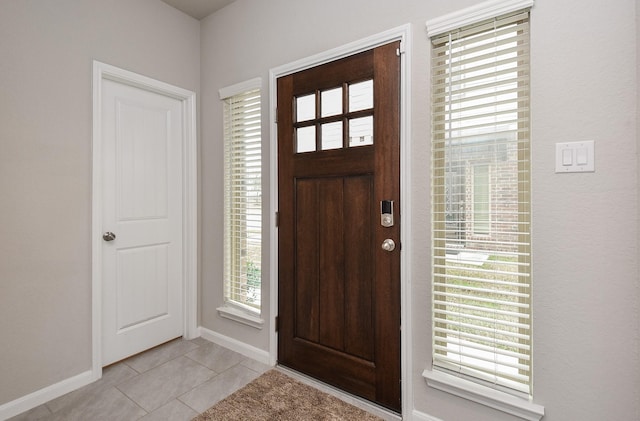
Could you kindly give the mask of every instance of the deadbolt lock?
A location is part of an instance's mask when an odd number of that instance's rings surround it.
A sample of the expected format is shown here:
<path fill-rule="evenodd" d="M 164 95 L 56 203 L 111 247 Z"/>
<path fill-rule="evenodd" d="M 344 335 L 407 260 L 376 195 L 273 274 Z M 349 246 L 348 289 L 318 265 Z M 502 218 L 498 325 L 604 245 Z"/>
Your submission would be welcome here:
<path fill-rule="evenodd" d="M 394 225 L 393 204 L 394 204 L 392 200 L 382 200 L 380 205 L 381 219 L 381 225 L 384 227 L 391 227 Z"/>

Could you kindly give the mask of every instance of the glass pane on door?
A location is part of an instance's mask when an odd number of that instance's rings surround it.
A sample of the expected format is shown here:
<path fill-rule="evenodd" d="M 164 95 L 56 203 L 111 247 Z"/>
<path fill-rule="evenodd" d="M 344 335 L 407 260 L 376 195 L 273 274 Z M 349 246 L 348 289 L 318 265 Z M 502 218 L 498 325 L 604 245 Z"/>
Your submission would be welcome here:
<path fill-rule="evenodd" d="M 349 147 L 353 147 L 371 145 L 373 144 L 373 116 L 366 116 L 368 117 L 357 118 L 349 120 Z"/>
<path fill-rule="evenodd" d="M 316 149 L 316 139 L 315 126 L 309 126 L 296 129 L 296 152 L 301 153 L 315 151 Z"/>
<path fill-rule="evenodd" d="M 315 93 L 310 95 L 301 96 L 296 98 L 296 121 L 299 122 L 307 121 L 311 120 L 315 118 Z"/>
<path fill-rule="evenodd" d="M 323 91 L 321 94 L 321 117 L 327 117 L 342 114 L 342 88 L 336 88 L 329 90 Z"/>
<path fill-rule="evenodd" d="M 321 125 L 322 150 L 338 149 L 343 147 L 343 142 L 342 140 L 343 136 L 342 122 L 325 123 Z"/>
<path fill-rule="evenodd" d="M 349 86 L 349 112 L 352 112 L 369 109 L 373 108 L 373 80 L 367 80 L 367 81 L 351 84 Z"/>

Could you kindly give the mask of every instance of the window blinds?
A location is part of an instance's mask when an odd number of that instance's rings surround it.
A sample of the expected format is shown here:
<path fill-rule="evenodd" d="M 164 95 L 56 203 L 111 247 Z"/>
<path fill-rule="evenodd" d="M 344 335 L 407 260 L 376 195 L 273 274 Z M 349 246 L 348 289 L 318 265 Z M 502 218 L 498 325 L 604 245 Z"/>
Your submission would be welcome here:
<path fill-rule="evenodd" d="M 433 365 L 521 392 L 531 393 L 530 219 L 529 78 L 529 11 L 522 11 L 444 34 L 432 37 L 432 128 L 433 150 L 432 166 L 433 272 Z"/>
<path fill-rule="evenodd" d="M 262 241 L 261 226 L 262 217 L 261 194 L 261 126 L 260 89 L 254 89 L 224 99 L 224 135 L 225 141 L 224 162 L 224 257 L 225 301 L 254 312 L 259 312 L 261 303 L 261 245 Z"/>

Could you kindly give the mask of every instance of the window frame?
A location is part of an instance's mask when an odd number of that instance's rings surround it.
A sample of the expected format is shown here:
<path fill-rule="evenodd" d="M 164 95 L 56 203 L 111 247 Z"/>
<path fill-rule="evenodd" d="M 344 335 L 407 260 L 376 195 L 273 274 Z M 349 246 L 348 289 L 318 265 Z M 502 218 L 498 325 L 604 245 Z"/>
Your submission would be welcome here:
<path fill-rule="evenodd" d="M 528 9 L 497 17 L 434 37 L 433 78 L 433 162 L 432 166 L 433 240 L 433 324 L 433 365 L 520 392 L 530 393 L 530 276 L 529 173 L 528 62 Z M 468 183 L 465 212 L 471 223 L 461 235 L 466 239 L 455 251 L 449 246 L 450 228 L 445 226 L 446 218 L 441 208 L 446 202 L 446 192 L 455 187 L 443 176 L 453 163 L 462 164 Z M 477 232 L 476 210 L 478 189 L 476 174 L 479 165 L 487 169 L 483 191 L 489 195 L 491 189 L 498 189 L 497 177 L 491 182 L 488 163 L 492 163 L 505 178 L 501 186 L 507 193 L 492 210 L 494 222 L 503 228 L 495 231 Z M 482 255 L 486 262 L 475 262 Z"/>
<path fill-rule="evenodd" d="M 247 235 L 241 238 L 229 238 L 231 234 L 228 227 L 229 223 L 228 219 L 237 217 L 229 214 L 229 209 L 236 208 L 227 202 L 230 200 L 225 192 L 224 207 L 225 230 L 224 237 L 224 257 L 223 270 L 224 304 L 217 309 L 220 316 L 261 330 L 265 322 L 262 316 L 264 298 L 263 289 L 263 283 L 264 271 L 260 270 L 260 297 L 258 305 L 254 306 L 232 298 L 231 291 L 235 288 L 231 284 L 232 280 L 228 273 L 234 269 L 228 266 L 231 256 L 227 256 L 232 250 L 226 244 L 230 242 L 235 243 L 246 241 Z M 262 78 L 256 78 L 220 89 L 218 94 L 223 105 L 223 115 L 226 121 L 230 99 L 241 97 L 256 91 L 260 105 L 260 113 L 258 117 L 260 134 L 256 140 L 254 135 L 248 141 L 253 144 L 259 143 L 262 150 Z M 262 218 L 264 204 L 262 200 L 262 155 L 260 151 L 259 188 L 260 203 L 259 208 L 259 221 L 260 229 L 259 250 L 260 268 L 262 265 L 264 224 Z M 223 135 L 225 163 L 223 181 L 226 188 L 230 176 L 228 172 L 232 169 L 227 166 L 229 142 L 234 141 L 225 122 Z M 248 137 L 242 140 L 247 141 Z"/>
<path fill-rule="evenodd" d="M 423 375 L 429 386 L 520 417 L 531 420 L 539 420 L 544 414 L 544 407 L 533 403 L 531 394 L 523 394 L 509 390 L 505 391 L 498 387 L 489 386 L 481 381 L 461 374 L 438 369 L 432 367 L 424 370 Z M 466 9 L 427 21 L 427 32 L 430 38 L 443 34 L 447 32 L 525 9 L 533 8 L 533 0 L 511 0 L 497 1 L 493 0 L 482 3 Z M 434 159 L 444 159 L 444 155 L 440 157 L 434 155 Z M 440 212 L 445 211 L 444 203 Z M 443 186 L 440 194 L 445 194 Z M 444 219 L 440 228 L 444 229 Z M 489 166 L 489 173 L 491 178 L 491 166 Z M 438 246 L 434 243 L 434 247 Z"/>

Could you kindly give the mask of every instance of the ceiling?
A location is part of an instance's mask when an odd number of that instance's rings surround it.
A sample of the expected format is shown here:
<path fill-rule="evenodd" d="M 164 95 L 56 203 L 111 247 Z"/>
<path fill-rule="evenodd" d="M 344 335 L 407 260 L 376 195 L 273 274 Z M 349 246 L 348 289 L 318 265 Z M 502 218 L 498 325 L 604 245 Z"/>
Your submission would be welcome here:
<path fill-rule="evenodd" d="M 236 0 L 161 0 L 164 2 L 199 20 L 224 7 L 235 1 Z"/>

